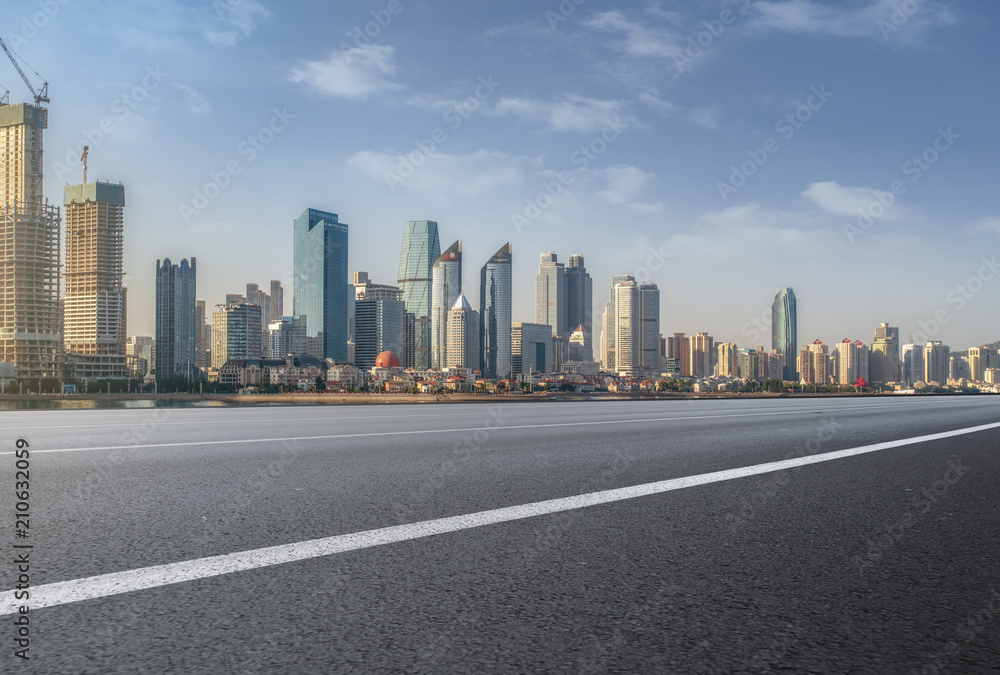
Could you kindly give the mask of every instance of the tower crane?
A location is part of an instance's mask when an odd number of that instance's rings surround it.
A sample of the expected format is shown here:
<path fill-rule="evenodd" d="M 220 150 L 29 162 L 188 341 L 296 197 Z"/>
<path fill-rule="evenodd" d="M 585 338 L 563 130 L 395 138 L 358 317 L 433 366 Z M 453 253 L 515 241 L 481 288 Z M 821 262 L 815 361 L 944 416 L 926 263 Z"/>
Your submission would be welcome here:
<path fill-rule="evenodd" d="M 50 101 L 48 94 L 48 81 L 43 81 L 42 91 L 37 91 L 18 63 L 13 52 L 8 47 L 1 37 L 0 40 L 0 45 L 6 53 L 27 86 L 34 96 L 36 106 L 40 106 L 43 103 L 49 103 Z M 35 74 L 42 78 L 37 72 L 32 69 Z"/>

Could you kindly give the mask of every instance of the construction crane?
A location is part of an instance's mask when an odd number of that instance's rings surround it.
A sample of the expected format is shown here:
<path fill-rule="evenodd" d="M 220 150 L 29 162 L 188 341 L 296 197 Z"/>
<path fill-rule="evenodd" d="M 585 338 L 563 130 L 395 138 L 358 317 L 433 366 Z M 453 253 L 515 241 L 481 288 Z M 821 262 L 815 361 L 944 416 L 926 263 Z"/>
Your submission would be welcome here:
<path fill-rule="evenodd" d="M 89 154 L 89 146 L 85 145 L 83 151 L 81 159 L 83 166 L 83 184 L 87 184 L 87 162 Z"/>
<path fill-rule="evenodd" d="M 27 86 L 34 96 L 35 100 L 35 105 L 39 106 L 43 103 L 49 103 L 48 90 L 48 82 L 44 82 L 40 92 L 36 90 L 18 63 L 13 52 L 8 47 L 1 37 L 0 40 L 0 45 L 6 53 Z M 37 72 L 32 69 L 35 74 L 42 78 Z"/>

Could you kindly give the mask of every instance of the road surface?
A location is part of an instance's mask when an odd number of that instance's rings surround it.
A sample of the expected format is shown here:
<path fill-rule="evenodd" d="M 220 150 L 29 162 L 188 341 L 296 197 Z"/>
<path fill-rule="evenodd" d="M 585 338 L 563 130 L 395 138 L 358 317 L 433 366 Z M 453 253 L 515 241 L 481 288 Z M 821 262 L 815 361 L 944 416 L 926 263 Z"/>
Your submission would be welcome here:
<path fill-rule="evenodd" d="M 1000 398 L 985 396 L 559 403 L 394 406 L 209 408 L 0 412 L 3 512 L 8 514 L 2 582 L 0 672 L 91 673 L 353 672 L 1000 673 Z M 16 439 L 29 442 L 30 526 L 16 537 Z M 28 606 L 28 662 L 16 656 L 19 607 Z M 14 557 L 28 551 L 29 600 L 14 598 L 20 575 Z"/>

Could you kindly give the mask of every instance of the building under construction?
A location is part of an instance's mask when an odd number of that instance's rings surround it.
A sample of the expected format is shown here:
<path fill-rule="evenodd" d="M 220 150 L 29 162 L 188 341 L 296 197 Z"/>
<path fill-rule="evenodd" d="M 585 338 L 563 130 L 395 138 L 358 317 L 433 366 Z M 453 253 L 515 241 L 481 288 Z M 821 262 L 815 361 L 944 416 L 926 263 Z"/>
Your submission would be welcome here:
<path fill-rule="evenodd" d="M 68 373 L 77 379 L 123 378 L 127 376 L 126 361 L 126 290 L 123 285 L 123 237 L 125 190 L 123 185 L 99 182 L 85 183 L 65 187 L 65 253 L 64 343 Z"/>
<path fill-rule="evenodd" d="M 0 103 L 0 276 L 3 286 L 3 308 L 0 335 L 4 363 L 13 363 L 17 379 L 33 380 L 59 376 L 59 364 L 62 345 L 60 299 L 60 209 L 48 204 L 43 195 L 43 133 L 47 126 L 47 110 L 40 105 Z"/>

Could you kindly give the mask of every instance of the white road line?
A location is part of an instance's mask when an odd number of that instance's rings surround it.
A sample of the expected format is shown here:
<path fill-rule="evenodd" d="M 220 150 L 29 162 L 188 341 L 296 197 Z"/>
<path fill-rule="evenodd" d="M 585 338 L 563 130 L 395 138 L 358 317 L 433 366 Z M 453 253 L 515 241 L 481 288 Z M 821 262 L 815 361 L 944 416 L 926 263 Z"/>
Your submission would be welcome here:
<path fill-rule="evenodd" d="M 324 440 L 426 434 L 435 434 L 486 431 L 494 432 L 512 430 L 603 425 L 630 424 L 649 422 L 668 422 L 713 419 L 809 414 L 820 414 L 828 411 L 824 409 L 801 409 L 788 411 L 676 417 L 640 418 L 575 422 L 512 425 L 500 424 L 490 427 L 371 432 L 292 437 L 265 438 L 205 441 L 170 442 L 153 444 L 85 447 L 33 450 L 32 454 L 113 450 L 126 448 L 135 449 L 264 443 Z M 859 406 L 855 408 L 868 410 L 893 406 Z M 0 456 L 15 454 L 15 450 L 0 452 Z M 836 411 L 851 410 L 847 407 L 839 407 Z"/>
<path fill-rule="evenodd" d="M 1000 422 L 979 426 L 739 468 L 491 510 L 325 538 L 263 548 L 43 585 L 32 588 L 29 602 L 16 600 L 12 589 L 3 593 L 4 600 L 0 602 L 0 616 L 15 614 L 22 603 L 33 610 L 100 598 L 341 553 L 599 505 L 611 503 L 703 485 L 764 474 L 917 444 L 935 441 L 1000 428 Z"/>

